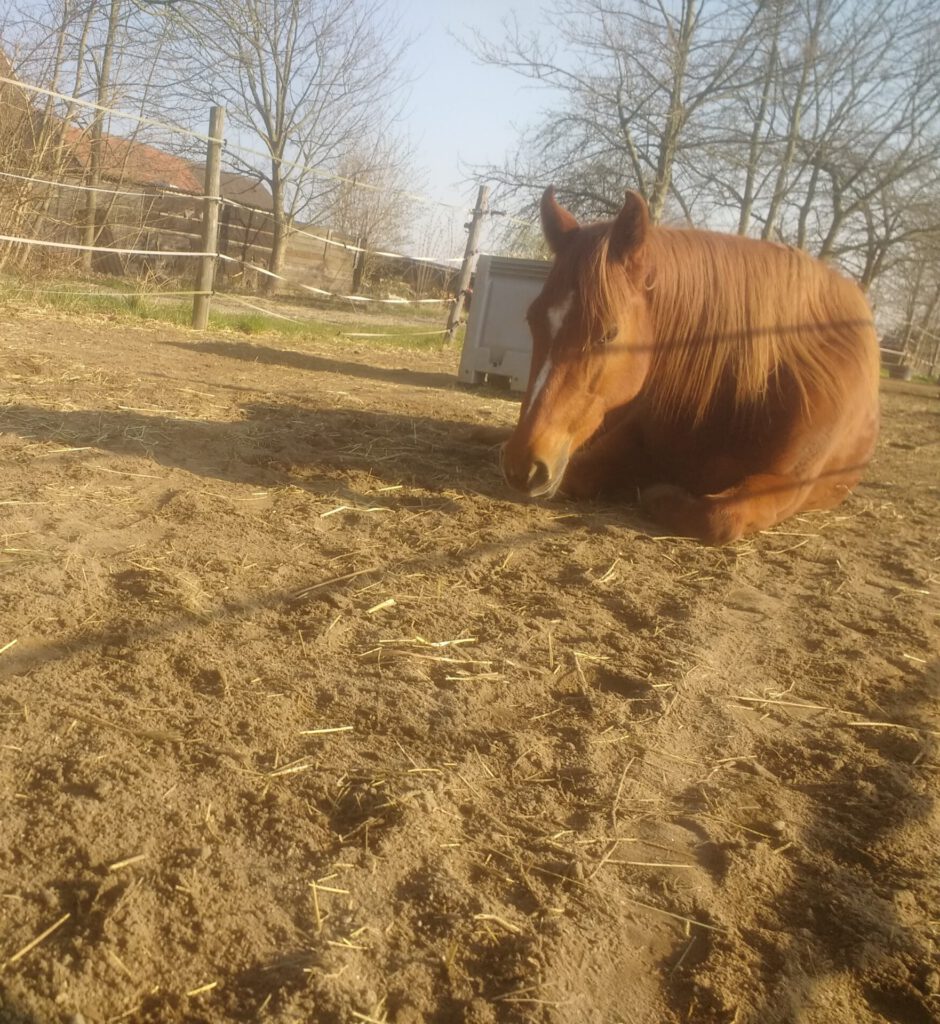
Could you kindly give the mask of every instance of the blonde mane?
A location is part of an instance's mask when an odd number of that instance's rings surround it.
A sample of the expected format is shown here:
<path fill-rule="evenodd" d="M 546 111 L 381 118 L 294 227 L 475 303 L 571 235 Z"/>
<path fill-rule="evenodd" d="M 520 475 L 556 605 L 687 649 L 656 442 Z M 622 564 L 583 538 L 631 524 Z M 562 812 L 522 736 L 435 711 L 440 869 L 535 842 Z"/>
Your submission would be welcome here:
<path fill-rule="evenodd" d="M 806 406 L 809 395 L 826 395 L 837 402 L 842 395 L 848 362 L 878 360 L 870 309 L 860 290 L 846 278 L 801 251 L 774 243 L 692 229 L 651 227 L 639 255 L 620 262 L 610 259 L 610 231 L 605 229 L 579 273 L 582 300 L 596 321 L 616 327 L 625 344 L 652 344 L 653 352 L 645 392 L 660 413 L 702 421 L 716 397 L 724 394 L 739 410 L 760 400 L 787 373 Z M 624 338 L 628 310 L 636 298 L 637 288 L 644 289 L 654 335 L 652 339 Z"/>

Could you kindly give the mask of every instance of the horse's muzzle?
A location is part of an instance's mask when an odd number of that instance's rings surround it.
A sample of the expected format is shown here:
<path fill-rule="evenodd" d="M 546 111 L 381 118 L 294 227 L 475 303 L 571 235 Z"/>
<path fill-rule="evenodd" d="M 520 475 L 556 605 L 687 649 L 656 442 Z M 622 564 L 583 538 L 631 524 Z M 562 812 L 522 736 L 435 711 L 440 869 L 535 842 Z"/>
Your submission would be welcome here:
<path fill-rule="evenodd" d="M 566 455 L 552 463 L 530 455 L 515 458 L 505 445 L 501 451 L 501 466 L 505 480 L 510 487 L 531 497 L 552 497 L 560 486 L 568 460 Z"/>

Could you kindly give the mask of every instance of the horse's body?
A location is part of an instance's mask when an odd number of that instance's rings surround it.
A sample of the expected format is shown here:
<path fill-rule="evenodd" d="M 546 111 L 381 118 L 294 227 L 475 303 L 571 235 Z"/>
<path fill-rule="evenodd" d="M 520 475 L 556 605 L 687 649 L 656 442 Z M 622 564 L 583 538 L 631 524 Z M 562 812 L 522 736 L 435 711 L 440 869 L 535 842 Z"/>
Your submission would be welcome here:
<path fill-rule="evenodd" d="M 614 222 L 581 227 L 556 201 L 550 188 L 542 199 L 543 230 L 556 258 L 545 286 L 527 313 L 534 342 L 530 378 L 517 426 L 503 450 L 503 470 L 510 485 L 535 497 L 560 490 L 576 498 L 619 492 L 640 497 L 648 512 L 673 532 L 720 544 L 771 526 L 805 509 L 834 507 L 858 481 L 873 451 L 878 429 L 878 350 L 870 309 L 860 289 L 848 279 L 800 251 L 772 243 L 702 231 L 651 227 L 644 201 L 632 192 Z"/>

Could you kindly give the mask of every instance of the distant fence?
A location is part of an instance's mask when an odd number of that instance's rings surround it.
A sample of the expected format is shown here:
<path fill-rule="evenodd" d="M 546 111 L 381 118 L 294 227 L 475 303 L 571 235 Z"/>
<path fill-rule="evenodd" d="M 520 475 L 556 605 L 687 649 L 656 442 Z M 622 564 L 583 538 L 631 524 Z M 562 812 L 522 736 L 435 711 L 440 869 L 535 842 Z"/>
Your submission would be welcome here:
<path fill-rule="evenodd" d="M 93 264 L 96 271 L 112 275 L 156 273 L 168 277 L 179 277 L 191 273 L 191 262 L 176 252 L 201 252 L 202 196 L 140 186 L 135 192 L 102 183 L 104 202 L 100 204 L 97 245 L 103 249 L 118 248 L 169 253 L 165 256 L 124 254 L 103 251 L 94 253 Z M 355 250 L 327 244 L 295 232 L 288 240 L 281 275 L 288 284 L 313 286 L 329 291 L 350 289 L 357 257 Z M 63 189 L 59 184 L 33 183 L 30 190 L 31 232 L 39 240 L 78 244 L 83 241 L 84 193 L 82 189 Z M 219 253 L 243 264 L 266 264 L 273 237 L 273 218 L 270 212 L 242 204 L 224 204 L 220 222 Z M 254 288 L 258 282 L 257 271 L 223 260 L 218 278 L 219 286 Z M 301 231 L 334 238 L 332 230 L 304 225 Z M 352 240 L 336 237 L 336 242 L 353 245 Z"/>
<path fill-rule="evenodd" d="M 890 376 L 903 379 L 913 376 L 937 377 L 940 370 L 940 333 L 935 333 L 912 323 L 902 324 L 899 331 L 884 339 L 880 350 L 882 366 L 886 368 Z"/>
<path fill-rule="evenodd" d="M 222 261 L 217 271 L 217 282 L 221 285 L 240 283 L 252 289 L 258 284 L 258 275 L 251 267 L 266 263 L 273 241 L 274 219 L 269 212 L 242 204 L 223 203 L 219 229 L 219 254 L 239 262 Z M 309 238 L 309 233 L 334 238 L 332 230 L 309 225 L 304 225 L 289 237 L 280 274 L 289 285 L 311 285 L 329 291 L 347 290 L 352 288 L 357 255 L 354 250 L 323 243 L 318 239 Z M 353 245 L 353 240 L 337 237 L 337 242 Z"/>
<path fill-rule="evenodd" d="M 251 178 L 229 172 L 229 180 L 242 178 L 231 193 L 220 179 L 225 112 L 215 106 L 208 134 L 86 101 L 0 74 L 0 127 L 8 142 L 0 153 L 0 268 L 9 260 L 20 269 L 29 261 L 70 267 L 81 256 L 84 266 L 113 275 L 167 280 L 196 277 L 191 290 L 165 293 L 194 296 L 193 325 L 205 327 L 209 300 L 216 289 L 253 291 L 263 282 L 285 284 L 315 296 L 348 302 L 359 308 L 371 304 L 450 308 L 445 329 L 432 332 L 452 337 L 461 318 L 479 248 L 479 230 L 487 212 L 483 185 L 473 209 L 396 189 L 403 198 L 471 217 L 464 255 L 445 258 L 382 251 L 361 240 L 339 237 L 327 227 L 287 223 L 285 248 L 277 273 L 270 269 L 275 224 L 270 197 Z M 151 145 L 102 133 L 100 119 L 80 130 L 70 119 L 76 107 L 178 134 L 207 143 L 205 175 L 197 165 Z M 280 159 L 281 165 L 353 187 L 382 192 L 381 187 Z M 367 266 L 385 294 L 363 294 L 360 287 Z M 266 160 L 271 155 L 234 142 L 227 150 Z M 48 101 L 58 100 L 71 112 L 62 118 L 51 111 Z M 46 110 L 33 103 L 36 96 L 45 97 Z"/>

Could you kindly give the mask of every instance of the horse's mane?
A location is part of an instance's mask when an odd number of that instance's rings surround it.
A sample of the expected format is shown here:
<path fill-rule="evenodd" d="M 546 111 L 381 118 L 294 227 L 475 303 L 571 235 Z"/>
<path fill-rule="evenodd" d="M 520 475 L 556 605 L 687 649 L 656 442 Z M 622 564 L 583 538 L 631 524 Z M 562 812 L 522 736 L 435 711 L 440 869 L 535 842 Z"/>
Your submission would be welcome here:
<path fill-rule="evenodd" d="M 652 339 L 623 339 L 627 343 L 651 343 L 654 350 L 645 392 L 659 412 L 702 420 L 716 396 L 729 396 L 738 409 L 755 403 L 786 374 L 805 405 L 811 394 L 839 401 L 847 378 L 857 379 L 849 364 L 866 365 L 877 380 L 877 352 L 870 310 L 857 285 L 800 250 L 773 243 L 694 229 L 651 227 L 641 253 L 627 265 L 609 258 L 610 231 L 602 232 L 590 258 L 581 263 L 581 296 L 599 322 L 613 325 L 622 322 L 627 303 L 636 301 L 636 287 L 645 288 L 654 335 Z"/>

